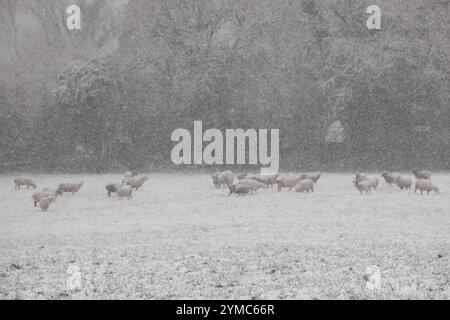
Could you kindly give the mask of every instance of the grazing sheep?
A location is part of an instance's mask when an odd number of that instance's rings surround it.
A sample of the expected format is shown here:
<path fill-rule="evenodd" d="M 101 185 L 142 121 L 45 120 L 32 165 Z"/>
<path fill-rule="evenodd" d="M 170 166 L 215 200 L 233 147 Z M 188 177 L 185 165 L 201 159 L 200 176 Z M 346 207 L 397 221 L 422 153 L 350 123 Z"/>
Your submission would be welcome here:
<path fill-rule="evenodd" d="M 56 199 L 56 197 L 54 196 L 52 197 L 45 197 L 40 199 L 39 201 L 39 205 L 40 209 L 44 212 L 46 212 L 50 206 L 50 204 L 54 202 Z"/>
<path fill-rule="evenodd" d="M 400 176 L 395 178 L 394 183 L 402 190 L 407 189 L 411 189 L 412 185 L 412 179 L 408 177 L 402 177 Z"/>
<path fill-rule="evenodd" d="M 320 178 L 321 178 L 321 174 L 319 173 L 315 174 L 305 174 L 301 175 L 302 180 L 307 180 L 307 179 L 311 180 L 315 183 L 317 183 Z"/>
<path fill-rule="evenodd" d="M 271 186 L 271 181 L 269 177 L 263 176 L 253 176 L 248 179 L 250 179 L 256 181 L 265 185 L 268 187 Z"/>
<path fill-rule="evenodd" d="M 26 186 L 28 190 L 31 186 L 34 189 L 36 189 L 36 185 L 34 183 L 32 179 L 24 177 L 19 177 L 14 180 L 15 185 L 15 189 L 21 189 L 21 186 Z"/>
<path fill-rule="evenodd" d="M 353 183 L 356 188 L 357 189 L 358 189 L 361 195 L 364 193 L 366 194 L 370 194 L 371 192 L 371 186 L 370 181 L 366 180 L 354 180 Z"/>
<path fill-rule="evenodd" d="M 259 189 L 264 189 L 268 186 L 263 183 L 250 179 L 244 179 L 239 181 L 239 184 L 243 185 L 247 185 L 252 193 L 256 193 Z"/>
<path fill-rule="evenodd" d="M 386 182 L 389 186 L 392 186 L 392 184 L 395 184 L 395 180 L 396 178 L 400 178 L 400 176 L 401 175 L 392 173 L 386 172 L 385 171 L 382 175 L 382 176 Z"/>
<path fill-rule="evenodd" d="M 431 173 L 428 171 L 419 171 L 416 169 L 414 169 L 413 172 L 414 175 L 417 179 L 422 180 L 430 180 L 431 178 Z"/>
<path fill-rule="evenodd" d="M 121 200 L 124 198 L 127 198 L 127 200 L 131 200 L 132 199 L 132 195 L 133 189 L 131 186 L 122 186 L 124 187 L 120 187 L 117 191 L 117 195 L 120 201 Z"/>
<path fill-rule="evenodd" d="M 379 183 L 379 179 L 377 177 L 373 176 L 368 176 L 364 174 L 358 173 L 357 172 L 355 179 L 355 181 L 361 182 L 362 181 L 368 181 L 370 188 L 376 190 L 378 186 Z"/>
<path fill-rule="evenodd" d="M 228 186 L 230 191 L 229 196 L 230 196 L 234 193 L 239 195 L 237 196 L 243 196 L 250 193 L 250 188 L 248 185 L 242 184 L 233 184 Z"/>
<path fill-rule="evenodd" d="M 72 193 L 72 195 L 75 195 L 76 192 L 77 194 L 83 185 L 83 182 L 79 182 L 81 183 L 63 183 L 59 185 L 57 191 L 56 191 L 59 195 L 63 195 L 65 193 Z"/>
<path fill-rule="evenodd" d="M 281 192 L 283 188 L 289 188 L 290 192 L 302 179 L 302 177 L 283 177 L 277 179 L 278 188 L 278 192 Z"/>
<path fill-rule="evenodd" d="M 146 176 L 143 177 L 139 179 L 137 178 L 132 178 L 128 180 L 126 184 L 134 189 L 136 189 L 136 191 L 143 186 L 143 185 L 148 179 L 148 177 Z"/>
<path fill-rule="evenodd" d="M 217 173 L 212 176 L 214 186 L 218 189 L 224 186 L 224 187 L 229 186 L 233 184 L 234 176 L 234 174 L 230 171 L 223 171 L 225 172 Z"/>
<path fill-rule="evenodd" d="M 308 193 L 310 192 L 314 192 L 314 181 L 311 179 L 303 179 L 305 180 L 301 180 L 295 187 L 294 190 L 297 192 L 304 192 Z"/>
<path fill-rule="evenodd" d="M 421 179 L 417 181 L 415 185 L 415 193 L 419 190 L 421 195 L 422 195 L 424 191 L 428 194 L 432 191 L 436 192 L 435 193 L 439 194 L 439 190 L 430 180 L 426 179 Z"/>
<path fill-rule="evenodd" d="M 35 193 L 32 196 L 34 204 L 34 207 L 37 207 L 37 205 L 40 201 L 41 199 L 46 198 L 53 198 L 54 196 L 55 200 L 58 195 L 59 194 L 55 191 L 51 191 L 48 189 L 44 189 L 44 191 Z"/>
<path fill-rule="evenodd" d="M 121 185 L 112 183 L 111 184 L 107 184 L 105 187 L 105 188 L 107 191 L 108 198 L 109 197 L 111 197 L 112 193 L 117 193 L 117 192 L 121 187 Z"/>

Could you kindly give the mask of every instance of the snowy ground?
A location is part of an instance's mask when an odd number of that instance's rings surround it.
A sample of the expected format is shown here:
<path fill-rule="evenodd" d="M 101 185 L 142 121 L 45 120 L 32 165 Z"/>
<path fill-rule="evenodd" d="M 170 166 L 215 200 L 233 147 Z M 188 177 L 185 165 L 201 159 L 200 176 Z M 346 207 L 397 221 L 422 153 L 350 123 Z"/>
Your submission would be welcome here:
<path fill-rule="evenodd" d="M 450 299 L 450 174 L 435 175 L 433 179 L 441 189 L 441 195 L 423 196 L 389 187 L 383 182 L 379 191 L 369 196 L 360 196 L 353 186 L 351 174 L 325 174 L 318 184 L 314 194 L 299 194 L 287 191 L 277 193 L 275 188 L 247 197 L 228 197 L 228 191 L 214 189 L 209 175 L 154 174 L 132 201 L 107 198 L 104 184 L 122 180 L 118 175 L 52 176 L 34 176 L 39 190 L 45 187 L 55 187 L 61 182 L 85 181 L 81 192 L 74 197 L 67 195 L 57 200 L 46 214 L 33 207 L 31 198 L 32 190 L 15 191 L 11 177 L 0 176 L 0 299 L 156 299 L 202 298 L 209 299 L 227 298 L 260 299 L 398 299 L 424 298 Z M 381 290 L 367 290 L 363 277 L 366 266 L 379 265 L 382 277 Z M 72 264 L 80 267 L 83 287 L 77 292 L 66 291 L 66 270 Z"/>

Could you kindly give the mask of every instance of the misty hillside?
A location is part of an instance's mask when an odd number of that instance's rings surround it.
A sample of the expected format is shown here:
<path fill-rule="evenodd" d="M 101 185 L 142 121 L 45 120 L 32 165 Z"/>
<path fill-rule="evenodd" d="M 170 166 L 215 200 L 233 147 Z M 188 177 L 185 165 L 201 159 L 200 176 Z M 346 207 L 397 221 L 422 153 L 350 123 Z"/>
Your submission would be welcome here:
<path fill-rule="evenodd" d="M 282 169 L 338 170 L 371 169 L 409 170 L 415 167 L 450 170 L 450 40 L 449 1 L 441 0 L 377 1 L 382 11 L 382 30 L 367 30 L 366 25 L 368 1 L 334 0 L 275 1 L 265 0 L 231 1 L 58 0 L 3 0 L 0 7 L 0 170 L 81 171 L 99 172 L 135 168 L 170 168 L 171 132 L 182 127 L 192 130 L 193 120 L 202 120 L 205 128 L 280 128 Z M 65 7 L 76 2 L 82 9 L 82 31 L 68 31 L 65 26 Z"/>

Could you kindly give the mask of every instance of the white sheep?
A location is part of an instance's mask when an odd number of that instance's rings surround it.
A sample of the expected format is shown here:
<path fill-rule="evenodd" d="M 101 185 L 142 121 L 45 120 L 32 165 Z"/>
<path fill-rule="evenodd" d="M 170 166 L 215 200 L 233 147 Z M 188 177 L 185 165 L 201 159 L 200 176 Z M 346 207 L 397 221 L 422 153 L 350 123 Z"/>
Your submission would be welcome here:
<path fill-rule="evenodd" d="M 399 176 L 394 179 L 394 183 L 402 190 L 407 189 L 411 189 L 412 185 L 412 179 L 408 177 L 403 177 Z"/>
<path fill-rule="evenodd" d="M 376 190 L 378 186 L 379 182 L 379 180 L 377 177 L 373 176 L 368 176 L 364 174 L 358 173 L 356 175 L 355 181 L 361 182 L 362 181 L 367 181 L 369 184 L 370 188 Z"/>
<path fill-rule="evenodd" d="M 145 176 L 141 178 L 132 178 L 127 181 L 126 185 L 130 186 L 132 189 L 136 189 L 136 191 L 142 187 L 144 183 L 149 179 L 147 178 L 149 177 Z"/>
<path fill-rule="evenodd" d="M 81 183 L 63 183 L 59 185 L 56 192 L 60 195 L 62 195 L 65 193 L 72 193 L 72 195 L 75 195 L 76 192 L 77 194 L 83 185 L 83 182 L 79 182 Z"/>
<path fill-rule="evenodd" d="M 31 178 L 23 177 L 19 177 L 14 180 L 15 185 L 15 189 L 21 189 L 21 186 L 26 186 L 28 190 L 31 186 L 34 189 L 36 189 L 36 186 Z"/>
<path fill-rule="evenodd" d="M 310 192 L 314 192 L 314 180 L 310 179 L 305 179 L 301 181 L 294 187 L 294 190 L 297 192 L 304 192 L 308 193 Z"/>
<path fill-rule="evenodd" d="M 131 200 L 132 199 L 132 195 L 133 189 L 131 186 L 124 186 L 117 190 L 117 195 L 120 201 L 121 200 L 124 198 L 127 198 L 127 200 Z"/>
<path fill-rule="evenodd" d="M 414 175 L 417 179 L 422 180 L 430 180 L 431 178 L 431 172 L 425 170 L 421 171 L 414 169 L 413 172 Z"/>
<path fill-rule="evenodd" d="M 364 193 L 366 194 L 370 194 L 371 192 L 371 186 L 370 181 L 366 180 L 354 180 L 353 182 L 354 186 L 358 189 L 361 195 Z"/>

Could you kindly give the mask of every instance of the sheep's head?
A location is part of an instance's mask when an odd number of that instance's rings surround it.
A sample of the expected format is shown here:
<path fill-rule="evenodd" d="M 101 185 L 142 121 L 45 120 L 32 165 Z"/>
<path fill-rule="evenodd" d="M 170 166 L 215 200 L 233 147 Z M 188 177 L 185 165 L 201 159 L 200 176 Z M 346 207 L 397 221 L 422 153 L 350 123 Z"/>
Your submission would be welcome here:
<path fill-rule="evenodd" d="M 36 189 L 37 188 L 36 184 L 32 183 L 31 185 L 33 189 Z"/>

